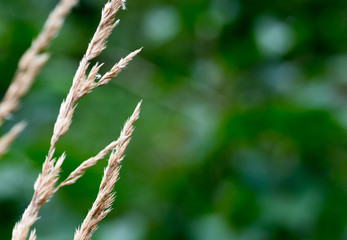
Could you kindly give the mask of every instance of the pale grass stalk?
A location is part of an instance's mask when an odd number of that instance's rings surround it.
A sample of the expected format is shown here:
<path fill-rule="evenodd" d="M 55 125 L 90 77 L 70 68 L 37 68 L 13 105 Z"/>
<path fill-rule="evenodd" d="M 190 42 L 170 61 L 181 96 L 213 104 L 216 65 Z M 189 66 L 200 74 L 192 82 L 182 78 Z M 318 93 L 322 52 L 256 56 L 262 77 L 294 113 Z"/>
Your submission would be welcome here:
<path fill-rule="evenodd" d="M 19 122 L 13 127 L 3 136 L 0 139 L 0 157 L 2 157 L 4 153 L 6 153 L 7 150 L 10 145 L 19 134 L 25 128 L 26 124 L 25 122 Z"/>
<path fill-rule="evenodd" d="M 35 223 L 38 218 L 38 212 L 41 206 L 60 188 L 55 186 L 59 178 L 59 173 L 63 162 L 65 158 L 65 153 L 57 160 L 53 157 L 56 143 L 61 136 L 65 134 L 70 127 L 77 101 L 82 97 L 87 94 L 93 89 L 99 86 L 107 83 L 121 71 L 126 65 L 140 50 L 134 51 L 114 65 L 110 71 L 103 75 L 99 81 L 95 82 L 100 68 L 102 64 L 95 64 L 90 71 L 88 75 L 86 73 L 89 65 L 89 61 L 99 55 L 106 46 L 106 41 L 111 32 L 119 21 L 115 21 L 115 16 L 121 5 L 121 0 L 112 0 L 107 3 L 102 11 L 101 20 L 93 37 L 89 44 L 86 52 L 81 61 L 74 77 L 72 85 L 66 98 L 62 103 L 60 109 L 57 119 L 55 123 L 48 153 L 42 167 L 42 171 L 39 175 L 34 185 L 34 194 L 29 205 L 25 210 L 20 220 L 14 227 L 12 235 L 12 240 L 26 240 L 31 226 Z M 101 151 L 100 158 L 113 149 L 106 148 L 105 152 Z M 77 180 L 82 175 L 78 174 L 77 178 L 71 181 Z"/>
<path fill-rule="evenodd" d="M 125 141 L 129 140 L 133 131 L 133 129 L 132 125 L 136 120 L 138 117 L 142 101 L 140 102 L 139 102 L 134 112 L 124 126 L 118 139 L 117 140 L 112 142 L 95 156 L 85 161 L 72 172 L 70 174 L 64 181 L 59 184 L 58 188 L 65 186 L 70 185 L 74 183 L 84 174 L 87 169 L 96 164 L 99 160 L 104 158 L 105 157 L 107 153 L 114 150 L 117 146 L 122 145 Z"/>
<path fill-rule="evenodd" d="M 35 229 L 31 231 L 29 238 L 29 240 L 36 240 L 36 230 Z"/>
<path fill-rule="evenodd" d="M 120 144 L 117 145 L 115 149 L 111 154 L 109 158 L 107 167 L 105 168 L 103 177 L 101 181 L 98 193 L 96 199 L 93 204 L 87 215 L 81 225 L 76 231 L 74 236 L 74 240 L 89 240 L 94 232 L 97 228 L 99 223 L 111 210 L 111 205 L 114 200 L 115 195 L 116 194 L 112 192 L 115 184 L 118 179 L 119 175 L 120 168 L 120 164 L 124 157 L 124 153 L 127 146 L 130 140 L 131 135 L 134 129 L 133 126 L 134 122 L 138 119 L 140 111 L 141 102 L 139 102 L 132 115 L 127 121 L 124 126 L 119 137 Z"/>
<path fill-rule="evenodd" d="M 108 153 L 115 149 L 116 146 L 120 143 L 126 139 L 119 139 L 117 140 L 112 142 L 102 150 L 95 156 L 88 159 L 83 162 L 72 172 L 69 175 L 65 180 L 58 185 L 57 190 L 61 187 L 73 184 L 74 183 L 84 174 L 86 170 L 94 165 L 100 160 L 104 158 Z"/>
<path fill-rule="evenodd" d="M 45 23 L 43 28 L 37 37 L 32 43 L 30 47 L 22 56 L 19 62 L 15 75 L 0 104 L 0 127 L 8 116 L 9 117 L 11 113 L 17 109 L 21 98 L 28 92 L 41 68 L 47 61 L 49 57 L 49 53 L 42 53 L 47 47 L 53 38 L 57 35 L 63 24 L 66 17 L 73 7 L 77 4 L 78 0 L 61 0 L 50 14 Z M 16 124 L 10 131 L 13 132 L 19 129 Z M 2 153 L 7 150 L 2 148 L 5 146 L 0 146 Z M 11 142 L 7 142 L 6 148 L 8 148 Z M 16 136 L 12 135 L 12 142 Z"/>
<path fill-rule="evenodd" d="M 126 0 L 122 0 L 121 4 L 122 6 L 122 10 L 126 10 Z"/>

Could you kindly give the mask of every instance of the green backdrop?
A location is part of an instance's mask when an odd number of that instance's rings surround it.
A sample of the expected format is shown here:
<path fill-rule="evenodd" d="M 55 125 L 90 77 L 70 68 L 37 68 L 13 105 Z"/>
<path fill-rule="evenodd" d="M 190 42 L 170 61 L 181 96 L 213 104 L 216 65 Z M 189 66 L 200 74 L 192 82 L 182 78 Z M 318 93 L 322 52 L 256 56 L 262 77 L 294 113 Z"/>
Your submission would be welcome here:
<path fill-rule="evenodd" d="M 108 41 L 108 47 L 96 61 L 104 62 L 103 73 L 127 53 L 143 46 L 143 50 L 120 75 L 107 86 L 97 89 L 80 101 L 70 130 L 57 144 L 57 154 L 66 152 L 67 156 L 61 176 L 65 176 L 85 159 L 94 155 L 107 144 L 118 137 L 121 127 L 140 99 L 143 99 L 143 107 L 116 186 L 117 196 L 112 211 L 101 224 L 93 239 L 151 240 L 172 239 L 206 240 L 325 239 L 347 239 L 347 1 L 305 0 L 278 1 L 234 0 L 127 0 L 127 10 L 116 15 L 122 20 Z M 29 94 L 24 97 L 20 108 L 7 122 L 0 132 L 5 133 L 13 124 L 25 118 L 29 125 L 0 162 L 0 239 L 9 239 L 12 228 L 31 198 L 34 182 L 49 147 L 49 141 L 61 101 L 67 93 L 77 66 L 98 23 L 101 9 L 106 1 L 82 0 L 68 18 L 60 34 L 50 45 L 51 59 L 43 69 Z M 13 76 L 19 58 L 40 30 L 45 19 L 57 1 L 29 0 L 0 0 L 0 93 L 3 95 Z M 106 160 L 93 167 L 74 185 L 61 189 L 40 211 L 41 219 L 35 224 L 39 240 L 72 240 L 74 231 L 81 222 L 94 201 Z"/>

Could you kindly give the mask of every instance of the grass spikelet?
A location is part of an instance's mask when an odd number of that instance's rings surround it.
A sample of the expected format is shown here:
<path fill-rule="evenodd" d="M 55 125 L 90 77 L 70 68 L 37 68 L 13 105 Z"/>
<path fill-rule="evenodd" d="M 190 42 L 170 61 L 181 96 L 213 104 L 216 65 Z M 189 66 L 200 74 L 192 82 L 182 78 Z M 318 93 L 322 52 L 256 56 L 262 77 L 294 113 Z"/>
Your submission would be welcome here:
<path fill-rule="evenodd" d="M 139 117 L 141 102 L 139 102 L 132 115 L 127 121 L 124 126 L 122 130 L 119 139 L 122 139 L 111 154 L 108 160 L 108 164 L 104 171 L 104 174 L 100 184 L 99 190 L 95 201 L 81 225 L 76 231 L 74 236 L 74 240 L 89 240 L 97 228 L 99 223 L 111 210 L 111 206 L 114 199 L 115 194 L 112 192 L 115 184 L 118 179 L 119 175 L 120 168 L 120 164 L 124 157 L 124 153 L 126 148 L 129 143 L 131 135 L 134 129 L 133 124 Z"/>
<path fill-rule="evenodd" d="M 53 38 L 56 37 L 63 24 L 66 17 L 73 7 L 77 4 L 78 0 L 60 0 L 54 9 L 50 14 L 45 23 L 43 28 L 35 40 L 34 39 L 31 45 L 22 56 L 19 62 L 15 75 L 0 104 L 0 127 L 7 117 L 18 108 L 20 100 L 29 90 L 38 74 L 43 66 L 49 58 L 49 53 L 42 53 L 48 46 Z M 6 148 L 8 148 L 10 144 L 19 133 L 18 130 L 22 130 L 17 125 L 4 138 L 8 140 L 8 136 L 12 136 L 11 142 L 7 142 Z M 3 154 L 7 149 L 1 149 Z M 17 130 L 16 134 L 13 134 L 15 130 Z"/>
<path fill-rule="evenodd" d="M 62 103 L 54 126 L 49 149 L 42 167 L 42 171 L 39 175 L 34 185 L 34 193 L 30 203 L 23 213 L 22 217 L 16 224 L 12 233 L 12 240 L 26 240 L 29 234 L 30 229 L 37 220 L 40 207 L 62 186 L 69 185 L 73 183 L 82 176 L 86 169 L 92 166 L 112 150 L 113 152 L 110 157 L 108 167 L 106 168 L 104 177 L 102 183 L 107 191 L 102 193 L 102 197 L 105 201 L 101 207 L 101 214 L 96 214 L 100 220 L 96 224 L 108 213 L 113 197 L 112 190 L 117 177 L 113 174 L 119 170 L 118 165 L 121 160 L 126 147 L 130 140 L 130 136 L 133 131 L 132 125 L 138 117 L 139 113 L 140 103 L 137 106 L 131 118 L 127 121 L 119 139 L 111 143 L 96 155 L 83 163 L 71 173 L 67 179 L 60 184 L 58 184 L 61 167 L 67 155 L 63 154 L 57 159 L 54 157 L 55 147 L 57 142 L 68 130 L 71 124 L 77 101 L 82 97 L 89 93 L 95 88 L 109 82 L 111 78 L 116 76 L 140 50 L 135 51 L 119 61 L 115 66 L 98 81 L 96 81 L 98 74 L 102 64 L 97 64 L 93 66 L 88 74 L 89 61 L 99 55 L 106 46 L 107 39 L 118 22 L 119 21 L 115 21 L 115 16 L 121 5 L 121 0 L 112 0 L 107 3 L 102 11 L 101 19 L 96 31 L 88 46 L 87 50 L 81 61 L 73 79 L 71 87 L 65 99 Z M 30 239 L 35 239 L 36 233 L 32 231 L 30 235 Z M 111 185 L 107 185 L 105 181 L 110 181 Z M 102 80 L 102 84 L 97 84 Z"/>

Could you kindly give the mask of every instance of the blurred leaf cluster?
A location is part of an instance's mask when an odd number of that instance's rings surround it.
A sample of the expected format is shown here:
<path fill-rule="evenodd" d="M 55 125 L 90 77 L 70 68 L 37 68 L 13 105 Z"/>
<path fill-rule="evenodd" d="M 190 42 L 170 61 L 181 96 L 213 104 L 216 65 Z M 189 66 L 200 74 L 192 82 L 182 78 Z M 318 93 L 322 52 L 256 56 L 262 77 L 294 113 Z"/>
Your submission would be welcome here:
<path fill-rule="evenodd" d="M 117 137 L 123 122 L 131 113 L 139 99 L 144 99 L 142 112 L 124 161 L 120 179 L 116 186 L 117 196 L 112 213 L 104 220 L 94 239 L 152 240 L 167 239 L 218 240 L 313 239 L 347 239 L 347 0 L 301 0 L 284 1 L 226 0 L 147 0 L 128 0 L 128 10 L 119 12 L 120 23 L 109 40 L 107 49 L 97 61 L 105 62 L 104 71 L 132 50 L 144 46 L 144 50 L 110 85 L 95 91 L 79 103 L 70 132 L 60 140 L 56 153 L 67 152 L 67 159 L 63 167 L 65 175 L 83 160 L 96 153 L 109 142 Z M 20 119 L 26 119 L 29 125 L 0 163 L 0 234 L 4 239 L 10 237 L 12 227 L 29 201 L 32 193 L 32 186 L 49 146 L 49 140 L 60 103 L 69 89 L 74 72 L 97 25 L 104 1 L 82 0 L 68 18 L 60 35 L 50 46 L 51 58 L 39 76 L 32 90 L 23 100 L 20 110 L 14 114 L 2 131 L 6 130 Z M 39 31 L 46 17 L 57 1 L 23 0 L 1 0 L 0 5 L 0 92 L 4 93 L 11 80 L 19 58 Z M 36 225 L 40 239 L 70 239 L 95 198 L 105 162 L 100 162 L 74 185 L 61 190 L 41 211 L 41 218 Z"/>

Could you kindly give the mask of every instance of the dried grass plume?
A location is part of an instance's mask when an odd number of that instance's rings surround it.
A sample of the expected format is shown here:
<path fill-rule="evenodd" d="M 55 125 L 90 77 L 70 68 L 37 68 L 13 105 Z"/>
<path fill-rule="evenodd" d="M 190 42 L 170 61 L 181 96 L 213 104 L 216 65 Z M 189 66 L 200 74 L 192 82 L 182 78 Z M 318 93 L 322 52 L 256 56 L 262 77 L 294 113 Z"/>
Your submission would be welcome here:
<path fill-rule="evenodd" d="M 95 156 L 85 161 L 70 174 L 67 179 L 58 184 L 61 167 L 66 157 L 65 152 L 59 157 L 54 157 L 56 143 L 68 130 L 71 124 L 77 101 L 97 87 L 106 84 L 122 70 L 129 62 L 141 49 L 134 51 L 114 65 L 114 66 L 97 81 L 98 72 L 103 64 L 96 63 L 87 74 L 91 60 L 100 54 L 106 47 L 106 41 L 112 31 L 119 21 L 115 21 L 115 16 L 122 4 L 123 0 L 112 0 L 107 2 L 102 11 L 100 22 L 93 37 L 88 45 L 86 52 L 80 62 L 77 70 L 73 79 L 72 85 L 65 99 L 62 103 L 54 127 L 48 152 L 42 167 L 42 171 L 39 175 L 34 185 L 34 193 L 30 203 L 23 213 L 22 217 L 16 224 L 12 233 L 12 240 L 26 240 L 33 224 L 37 221 L 39 209 L 60 187 L 72 184 L 83 175 L 86 170 L 112 151 L 106 168 L 97 199 L 86 219 L 81 226 L 80 231 L 75 233 L 75 239 L 89 239 L 91 233 L 95 230 L 98 223 L 110 210 L 110 205 L 113 200 L 112 190 L 118 175 L 119 168 L 119 164 L 122 158 L 126 147 L 130 141 L 130 137 L 133 131 L 133 124 L 139 116 L 141 101 L 137 106 L 134 112 L 125 125 L 118 140 L 112 142 L 102 150 Z M 36 239 L 36 233 L 34 229 L 30 234 L 30 239 Z"/>
<path fill-rule="evenodd" d="M 15 75 L 0 104 L 0 127 L 7 117 L 18 108 L 20 100 L 29 90 L 40 70 L 49 58 L 49 54 L 44 52 L 50 43 L 52 39 L 56 37 L 63 24 L 66 17 L 71 10 L 78 2 L 78 0 L 60 0 L 54 9 L 50 14 L 45 23 L 43 28 L 35 40 L 34 39 L 31 45 L 21 57 Z M 11 143 L 21 131 L 18 130 L 23 130 L 23 124 L 19 125 L 17 124 L 2 138 L 7 140 L 5 141 L 0 140 L 0 156 L 4 153 Z"/>

